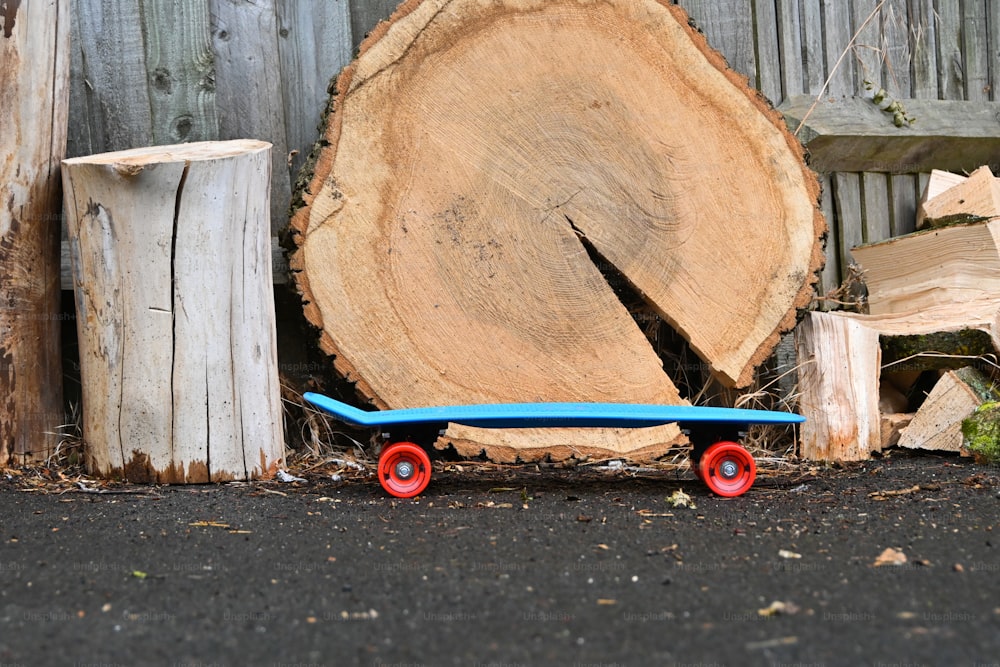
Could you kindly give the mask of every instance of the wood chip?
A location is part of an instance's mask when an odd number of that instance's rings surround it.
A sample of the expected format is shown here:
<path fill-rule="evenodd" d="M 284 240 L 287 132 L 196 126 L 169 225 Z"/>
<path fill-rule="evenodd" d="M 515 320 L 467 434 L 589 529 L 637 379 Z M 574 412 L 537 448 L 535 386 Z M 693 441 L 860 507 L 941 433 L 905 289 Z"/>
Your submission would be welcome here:
<path fill-rule="evenodd" d="M 897 566 L 905 564 L 908 561 L 906 555 L 901 551 L 896 550 L 892 548 L 886 548 L 878 557 L 873 564 L 875 567 L 888 566 Z"/>

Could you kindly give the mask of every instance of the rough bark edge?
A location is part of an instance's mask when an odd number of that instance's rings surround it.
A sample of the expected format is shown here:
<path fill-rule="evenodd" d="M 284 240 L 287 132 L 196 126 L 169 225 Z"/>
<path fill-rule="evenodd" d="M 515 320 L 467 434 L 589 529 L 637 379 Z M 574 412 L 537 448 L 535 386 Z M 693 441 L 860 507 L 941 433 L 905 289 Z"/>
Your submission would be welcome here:
<path fill-rule="evenodd" d="M 322 317 L 303 269 L 302 245 L 315 195 L 331 172 L 342 127 L 342 116 L 338 112 L 348 93 L 358 60 L 389 31 L 394 24 L 414 11 L 425 0 L 405 0 L 387 20 L 380 22 L 360 44 L 357 55 L 339 74 L 324 117 L 322 135 L 302 169 L 313 169 L 312 175 L 304 189 L 293 194 L 293 210 L 290 221 L 295 250 L 289 260 L 289 267 L 303 303 L 304 312 L 308 322 L 320 331 L 319 343 L 322 351 L 334 358 L 334 368 L 346 379 L 355 383 L 357 391 L 380 410 L 390 407 L 378 396 L 364 378 L 359 376 L 355 365 L 343 356 L 325 330 Z M 771 333 L 766 336 L 739 375 L 734 386 L 745 387 L 753 382 L 757 368 L 764 363 L 777 346 L 783 334 L 792 330 L 813 301 L 816 286 L 825 263 L 824 247 L 828 228 L 820 207 L 821 190 L 818 178 L 807 166 L 805 148 L 788 128 L 783 117 L 766 97 L 750 85 L 748 77 L 732 69 L 723 56 L 709 45 L 707 39 L 682 7 L 670 4 L 668 0 L 655 0 L 669 11 L 710 65 L 716 68 L 739 90 L 746 93 L 749 100 L 783 135 L 793 155 L 799 158 L 807 191 L 814 204 L 813 226 L 815 242 L 806 280 L 788 310 Z M 300 177 L 296 184 L 303 184 L 307 177 Z"/>
<path fill-rule="evenodd" d="M 582 460 L 588 458 L 606 459 L 610 458 L 621 459 L 637 463 L 650 463 L 670 453 L 674 448 L 689 444 L 688 438 L 673 425 L 644 429 L 651 437 L 662 434 L 662 441 L 658 442 L 645 438 L 648 444 L 624 451 L 592 444 L 601 440 L 606 442 L 627 441 L 633 434 L 634 429 L 547 429 L 542 446 L 526 447 L 502 443 L 489 437 L 490 430 L 467 427 L 452 427 L 434 443 L 435 449 L 444 450 L 453 447 L 458 455 L 464 458 L 473 458 L 481 456 L 498 463 L 532 463 L 541 461 L 558 462 L 574 459 Z M 584 430 L 589 432 L 576 444 L 569 444 Z M 522 443 L 529 439 L 519 438 Z"/>
<path fill-rule="evenodd" d="M 799 158 L 807 191 L 814 204 L 813 223 L 813 253 L 808 271 L 808 277 L 793 300 L 792 305 L 772 332 L 761 343 L 737 378 L 734 386 L 738 388 L 748 386 L 753 382 L 756 369 L 767 360 L 779 343 L 783 334 L 793 330 L 814 299 L 815 289 L 825 264 L 824 247 L 829 229 L 821 210 L 821 189 L 818 177 L 807 165 L 806 150 L 801 142 L 789 129 L 784 117 L 762 93 L 750 85 L 748 77 L 732 69 L 720 52 L 710 46 L 705 36 L 681 6 L 668 4 L 668 0 L 656 0 L 672 12 L 679 23 L 687 28 L 689 37 L 708 62 L 718 70 L 739 90 L 746 93 L 750 102 L 763 116 L 769 120 L 784 137 L 793 155 Z"/>

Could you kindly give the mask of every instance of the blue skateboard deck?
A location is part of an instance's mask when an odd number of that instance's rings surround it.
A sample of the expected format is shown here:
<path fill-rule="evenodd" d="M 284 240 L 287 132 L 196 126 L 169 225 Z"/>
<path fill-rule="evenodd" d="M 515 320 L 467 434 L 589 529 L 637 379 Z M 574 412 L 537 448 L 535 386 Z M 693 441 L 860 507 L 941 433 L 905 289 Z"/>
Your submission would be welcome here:
<path fill-rule="evenodd" d="M 709 423 L 733 425 L 770 424 L 790 424 L 803 422 L 805 418 L 797 414 L 773 411 L 695 406 L 607 403 L 525 403 L 464 405 L 401 409 L 380 411 L 365 411 L 317 393 L 304 393 L 305 400 L 345 422 L 366 427 L 385 427 L 409 425 L 445 425 L 449 423 L 486 428 L 590 427 L 639 428 L 675 423 L 686 425 L 694 423 Z"/>
<path fill-rule="evenodd" d="M 749 452 L 736 442 L 740 429 L 752 424 L 788 425 L 803 422 L 805 418 L 793 413 L 712 407 L 611 403 L 524 403 L 445 406 L 377 411 L 365 411 L 317 393 L 305 393 L 304 399 L 343 422 L 365 427 L 380 427 L 388 436 L 388 442 L 383 446 L 378 465 L 378 475 L 381 486 L 391 495 L 405 499 L 420 494 L 429 482 L 432 468 L 428 454 L 421 443 L 432 442 L 449 423 L 486 428 L 590 427 L 637 428 L 676 423 L 690 434 L 693 443 L 692 467 L 696 475 L 716 494 L 726 497 L 738 496 L 750 488 L 756 476 L 755 462 Z M 708 438 L 715 443 L 705 447 Z"/>

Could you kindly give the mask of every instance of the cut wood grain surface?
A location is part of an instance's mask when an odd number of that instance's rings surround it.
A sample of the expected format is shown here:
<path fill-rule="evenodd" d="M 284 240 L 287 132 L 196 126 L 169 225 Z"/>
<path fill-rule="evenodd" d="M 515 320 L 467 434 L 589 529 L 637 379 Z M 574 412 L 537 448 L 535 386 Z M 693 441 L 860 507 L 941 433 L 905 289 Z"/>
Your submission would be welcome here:
<path fill-rule="evenodd" d="M 952 304 L 963 304 L 973 300 L 988 299 L 1000 293 L 1000 220 L 921 230 L 908 235 L 854 248 L 853 253 L 861 265 L 868 290 L 869 312 L 874 315 L 907 312 Z"/>
<path fill-rule="evenodd" d="M 676 402 L 679 397 L 642 335 L 587 254 L 587 246 L 616 268 L 684 335 L 724 382 L 745 385 L 810 296 L 823 223 L 815 208 L 816 185 L 781 122 L 688 26 L 682 14 L 657 2 L 592 4 L 569 2 L 501 3 L 484 12 L 473 2 L 410 2 L 366 41 L 360 57 L 340 78 L 334 116 L 304 207 L 294 217 L 301 250 L 293 261 L 311 320 L 325 329 L 323 344 L 341 369 L 376 404 L 393 406 L 520 400 L 608 400 Z"/>
<path fill-rule="evenodd" d="M 973 368 L 968 367 L 954 371 L 947 371 L 942 375 L 908 425 L 901 431 L 898 446 L 911 449 L 958 452 L 969 455 L 963 448 L 962 421 L 969 416 L 986 400 L 997 400 L 997 393 L 992 389 L 989 378 Z"/>
<path fill-rule="evenodd" d="M 982 166 L 974 171 L 968 177 L 934 196 L 929 195 L 928 199 L 922 206 L 922 226 L 937 227 L 959 223 L 969 223 L 996 219 L 1000 219 L 1000 181 L 994 175 L 989 166 Z"/>

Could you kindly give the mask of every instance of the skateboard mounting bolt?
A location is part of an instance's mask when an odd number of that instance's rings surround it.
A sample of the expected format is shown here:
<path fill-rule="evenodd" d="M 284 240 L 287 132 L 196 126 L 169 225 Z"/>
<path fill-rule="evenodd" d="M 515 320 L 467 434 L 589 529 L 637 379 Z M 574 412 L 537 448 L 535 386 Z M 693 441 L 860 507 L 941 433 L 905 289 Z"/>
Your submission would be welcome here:
<path fill-rule="evenodd" d="M 408 461 L 400 461 L 395 467 L 395 471 L 396 475 L 399 479 L 406 480 L 410 479 L 414 475 L 415 469 L 412 463 Z"/>
<path fill-rule="evenodd" d="M 729 479 L 734 479 L 739 473 L 739 467 L 735 461 L 726 460 L 719 467 L 719 471 L 722 477 Z"/>

